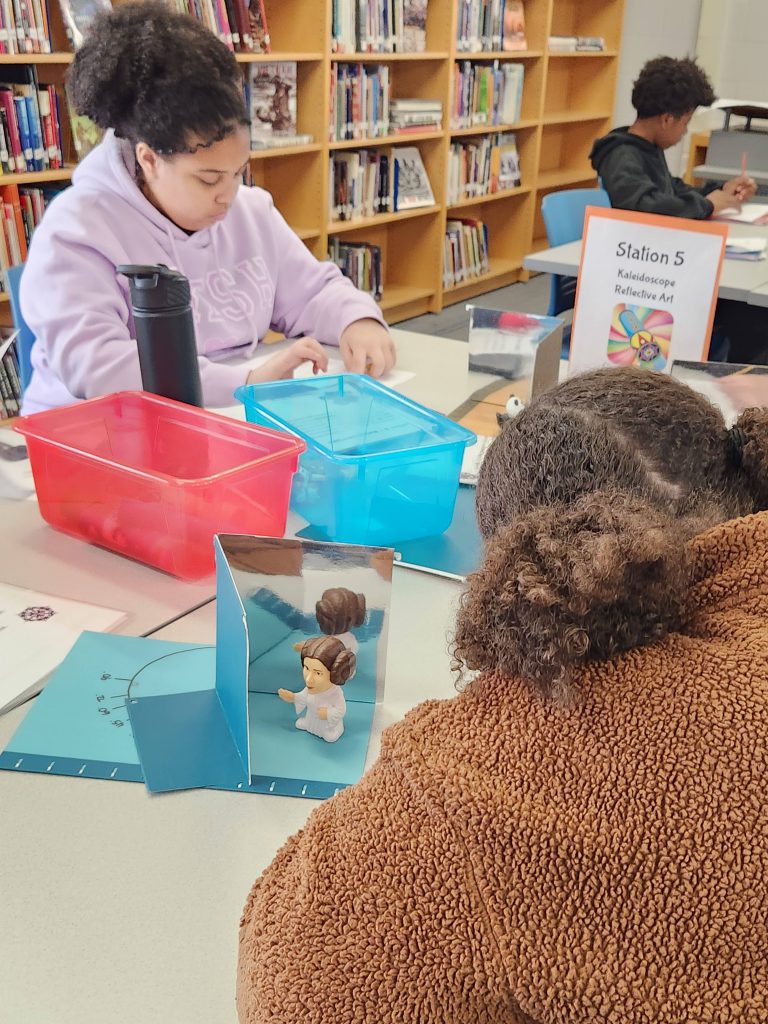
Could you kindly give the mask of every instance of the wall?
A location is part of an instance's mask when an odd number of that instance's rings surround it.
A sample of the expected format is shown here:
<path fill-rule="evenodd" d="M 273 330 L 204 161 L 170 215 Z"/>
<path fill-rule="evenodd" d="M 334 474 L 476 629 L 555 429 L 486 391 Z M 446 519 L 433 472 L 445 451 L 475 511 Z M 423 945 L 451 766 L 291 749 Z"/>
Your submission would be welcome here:
<path fill-rule="evenodd" d="M 651 58 L 662 55 L 677 57 L 692 56 L 696 51 L 702 0 L 626 0 L 614 115 L 616 125 L 630 124 L 635 117 L 631 102 L 632 84 L 643 64 Z M 674 174 L 680 173 L 687 149 L 684 143 L 667 152 L 667 160 Z M 756 7 L 767 0 L 753 0 Z"/>
<path fill-rule="evenodd" d="M 716 92 L 720 97 L 768 103 L 768 80 L 765 73 L 765 57 L 768 50 L 768 5 L 765 0 L 703 0 L 697 51 L 698 58 L 712 80 Z M 701 113 L 695 117 L 696 128 L 722 127 L 722 115 Z"/>

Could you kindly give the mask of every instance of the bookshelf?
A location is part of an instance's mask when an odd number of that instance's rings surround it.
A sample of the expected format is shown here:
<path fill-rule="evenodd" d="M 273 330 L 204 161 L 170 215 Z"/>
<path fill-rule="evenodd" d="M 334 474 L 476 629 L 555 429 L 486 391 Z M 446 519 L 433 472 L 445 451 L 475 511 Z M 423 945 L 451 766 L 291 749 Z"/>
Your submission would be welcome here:
<path fill-rule="evenodd" d="M 594 138 L 610 130 L 617 71 L 624 0 L 525 0 L 527 50 L 467 52 L 456 46 L 457 0 L 429 0 L 425 53 L 330 53 L 332 0 L 264 0 L 272 46 L 270 54 L 236 54 L 245 73 L 251 63 L 294 60 L 297 64 L 298 132 L 313 135 L 312 144 L 253 152 L 251 164 L 252 182 L 270 191 L 279 210 L 317 258 L 326 258 L 331 236 L 381 246 L 384 288 L 381 304 L 391 324 L 523 279 L 523 255 L 547 244 L 539 211 L 542 197 L 550 190 L 596 183 L 587 158 Z M 437 202 L 435 206 L 341 222 L 328 220 L 329 158 L 335 150 L 390 148 L 394 145 L 418 146 Z M 441 99 L 443 106 L 443 130 L 329 143 L 329 101 L 332 63 L 336 62 L 389 65 L 394 98 Z M 521 118 L 514 124 L 451 130 L 448 123 L 454 62 L 468 60 L 482 63 L 510 61 L 525 65 Z M 451 142 L 474 140 L 499 131 L 515 131 L 521 166 L 521 187 L 447 205 L 447 170 Z M 443 241 L 448 218 L 483 219 L 489 231 L 489 271 L 456 287 L 443 286 Z M 0 64 L 37 64 L 41 80 L 55 84 L 63 101 L 63 78 L 71 59 L 57 0 L 49 0 L 53 54 L 0 56 Z M 61 114 L 66 162 L 61 170 L 0 176 L 0 184 L 68 181 L 75 158 L 68 119 Z M 603 36 L 608 47 L 602 52 L 548 54 L 547 40 L 550 34 Z M 0 319 L 9 319 L 7 303 L 0 306 Z"/>

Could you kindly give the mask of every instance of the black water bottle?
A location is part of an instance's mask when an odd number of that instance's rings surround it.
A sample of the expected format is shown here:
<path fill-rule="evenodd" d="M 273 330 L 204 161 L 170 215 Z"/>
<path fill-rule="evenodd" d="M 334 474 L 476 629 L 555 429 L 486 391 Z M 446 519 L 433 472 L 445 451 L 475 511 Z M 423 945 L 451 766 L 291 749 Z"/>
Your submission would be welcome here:
<path fill-rule="evenodd" d="M 201 408 L 203 404 L 189 282 L 181 273 L 160 265 L 119 265 L 116 271 L 128 278 L 135 326 L 143 388 L 147 391 Z"/>

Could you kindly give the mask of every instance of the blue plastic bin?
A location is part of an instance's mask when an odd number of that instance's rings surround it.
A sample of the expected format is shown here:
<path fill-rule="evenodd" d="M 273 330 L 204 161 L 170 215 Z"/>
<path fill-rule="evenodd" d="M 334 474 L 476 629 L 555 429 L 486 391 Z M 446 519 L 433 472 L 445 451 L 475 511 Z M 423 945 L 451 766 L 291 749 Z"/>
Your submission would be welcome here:
<path fill-rule="evenodd" d="M 293 483 L 291 507 L 330 541 L 389 546 L 401 541 L 442 533 L 450 525 L 459 484 L 460 468 L 465 447 L 475 442 L 477 436 L 455 422 L 408 399 L 366 376 L 342 375 L 272 382 L 241 387 L 234 394 L 244 405 L 248 422 L 286 430 L 308 442 Z"/>

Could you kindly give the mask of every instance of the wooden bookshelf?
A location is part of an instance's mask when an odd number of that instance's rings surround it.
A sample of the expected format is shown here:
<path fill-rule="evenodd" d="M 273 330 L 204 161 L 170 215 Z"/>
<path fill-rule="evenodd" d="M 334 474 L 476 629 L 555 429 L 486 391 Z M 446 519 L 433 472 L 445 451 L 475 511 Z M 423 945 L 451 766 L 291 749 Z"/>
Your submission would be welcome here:
<path fill-rule="evenodd" d="M 625 0 L 525 0 L 527 50 L 467 52 L 456 46 L 457 0 L 429 0 L 425 53 L 330 53 L 332 0 L 264 0 L 272 45 L 271 54 L 236 54 L 245 74 L 254 62 L 297 61 L 298 133 L 313 135 L 312 144 L 252 152 L 252 182 L 269 190 L 284 217 L 318 258 L 326 258 L 331 236 L 381 245 L 384 287 L 381 304 L 391 324 L 520 280 L 524 255 L 546 243 L 539 211 L 542 197 L 550 190 L 595 184 L 596 179 L 587 159 L 593 140 L 610 129 Z M 418 145 L 435 195 L 435 206 L 343 222 L 328 220 L 329 160 L 335 150 Z M 329 143 L 331 66 L 339 62 L 389 65 L 394 97 L 439 98 L 444 105 L 443 130 Z M 495 60 L 525 65 L 522 112 L 517 124 L 450 129 L 449 116 L 454 64 L 468 60 L 486 64 Z M 516 132 L 521 164 L 522 186 L 502 193 L 447 203 L 448 154 L 453 140 L 478 137 L 498 131 Z M 487 273 L 451 289 L 443 286 L 443 243 L 447 219 L 476 217 L 488 224 L 490 265 Z M 37 64 L 41 80 L 63 87 L 63 77 L 71 60 L 57 2 L 50 5 L 54 54 L 0 56 L 0 64 Z M 598 53 L 547 53 L 550 34 L 603 36 L 608 49 Z M 67 180 L 75 159 L 67 119 L 61 106 L 67 165 L 62 171 L 0 176 L 0 183 Z"/>

